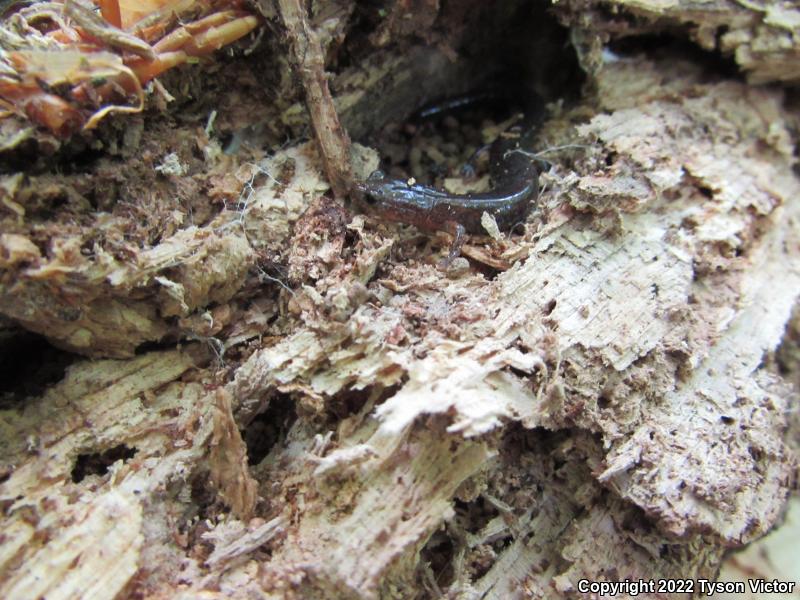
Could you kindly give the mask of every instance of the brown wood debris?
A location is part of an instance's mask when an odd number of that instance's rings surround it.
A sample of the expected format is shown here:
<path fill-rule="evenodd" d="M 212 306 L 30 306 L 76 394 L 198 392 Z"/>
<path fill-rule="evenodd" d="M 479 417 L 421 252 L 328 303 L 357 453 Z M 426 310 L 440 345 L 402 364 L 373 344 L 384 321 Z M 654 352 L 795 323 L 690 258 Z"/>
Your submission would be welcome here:
<path fill-rule="evenodd" d="M 288 60 L 271 39 L 250 64 L 242 56 L 204 73 L 230 93 L 148 119 L 97 132 L 95 159 L 82 144 L 62 174 L 14 165 L 0 179 L 0 361 L 13 365 L 0 388 L 0 598 L 195 599 L 575 598 L 580 579 L 716 578 L 727 551 L 751 544 L 779 526 L 797 478 L 798 298 L 800 294 L 800 182 L 796 172 L 796 120 L 782 87 L 760 87 L 723 73 L 687 49 L 614 46 L 622 39 L 680 25 L 699 46 L 731 51 L 751 81 L 796 80 L 787 63 L 795 41 L 774 53 L 757 41 L 792 21 L 793 11 L 740 2 L 562 2 L 555 8 L 578 48 L 588 78 L 577 97 L 554 99 L 538 138 L 543 165 L 539 201 L 522 227 L 470 236 L 459 267 L 444 272 L 435 265 L 450 240 L 426 235 L 338 199 L 350 176 L 364 177 L 386 156 L 356 143 L 348 150 L 334 107 L 361 134 L 388 124 L 386 154 L 405 169 L 396 141 L 417 126 L 402 122 L 421 101 L 471 80 L 465 45 L 487 13 L 507 24 L 522 2 L 480 13 L 479 3 L 393 2 L 384 11 L 343 1 L 309 4 L 281 0 L 269 26 L 284 26 L 292 49 Z M 18 341 L 23 328 L 64 350 L 46 375 Z M 313 123 L 317 142 L 281 139 Z M 174 88 L 198 94 L 189 75 Z M 309 111 L 296 104 L 302 87 Z"/>
<path fill-rule="evenodd" d="M 557 3 L 563 18 L 577 28 L 577 37 L 589 48 L 597 50 L 610 40 L 646 34 L 656 35 L 672 26 L 681 28 L 700 47 L 732 58 L 752 83 L 795 82 L 800 78 L 800 43 L 797 32 L 800 21 L 800 9 L 794 3 L 741 0 L 571 0 Z M 584 65 L 599 65 L 599 56 L 584 57 Z"/>
<path fill-rule="evenodd" d="M 348 191 L 352 177 L 350 165 L 349 139 L 339 120 L 328 85 L 327 75 L 325 72 L 323 51 L 317 33 L 310 27 L 304 3 L 299 0 L 279 0 L 278 4 L 289 41 L 294 61 L 304 89 L 306 104 L 310 115 L 326 174 L 331 186 L 338 197 L 344 197 Z"/>

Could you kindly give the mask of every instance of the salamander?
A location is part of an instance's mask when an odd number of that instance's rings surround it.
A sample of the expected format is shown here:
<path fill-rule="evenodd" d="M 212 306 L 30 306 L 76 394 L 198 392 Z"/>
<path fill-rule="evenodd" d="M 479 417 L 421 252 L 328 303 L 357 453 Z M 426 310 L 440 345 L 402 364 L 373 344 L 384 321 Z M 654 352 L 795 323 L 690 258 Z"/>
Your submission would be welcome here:
<path fill-rule="evenodd" d="M 530 156 L 518 151 L 520 139 L 503 134 L 494 141 L 490 149 L 490 177 L 493 185 L 489 191 L 481 193 L 453 194 L 432 187 L 385 177 L 382 172 L 376 171 L 365 181 L 356 183 L 355 187 L 378 214 L 385 220 L 411 224 L 424 231 L 445 231 L 453 235 L 453 242 L 443 266 L 448 265 L 460 252 L 465 233 L 480 233 L 484 231 L 480 220 L 485 211 L 494 217 L 500 229 L 509 229 L 518 223 L 524 222 L 538 196 L 538 169 Z"/>

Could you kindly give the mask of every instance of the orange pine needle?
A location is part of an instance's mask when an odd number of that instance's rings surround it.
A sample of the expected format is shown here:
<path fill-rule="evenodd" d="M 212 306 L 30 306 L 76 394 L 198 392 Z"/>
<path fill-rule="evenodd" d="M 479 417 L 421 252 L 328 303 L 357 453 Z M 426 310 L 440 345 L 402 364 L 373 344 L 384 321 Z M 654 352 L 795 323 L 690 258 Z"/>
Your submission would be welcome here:
<path fill-rule="evenodd" d="M 184 48 L 187 54 L 194 56 L 202 56 L 213 52 L 243 37 L 251 32 L 260 24 L 260 20 L 254 16 L 246 16 L 234 20 L 219 26 L 211 28 L 195 36 Z"/>
<path fill-rule="evenodd" d="M 145 61 L 138 59 L 135 61 L 130 61 L 128 65 L 141 83 L 143 85 L 163 72 L 187 61 L 188 57 L 186 52 L 180 51 L 168 52 L 158 54 L 154 61 Z"/>
<path fill-rule="evenodd" d="M 79 111 L 63 99 L 53 94 L 42 92 L 33 94 L 21 101 L 27 116 L 33 121 L 45 127 L 58 136 L 65 139 L 69 137 L 83 125 L 84 120 Z"/>
<path fill-rule="evenodd" d="M 122 24 L 121 13 L 118 0 L 99 0 L 98 3 L 100 7 L 101 13 L 105 21 L 117 28 L 121 28 Z"/>

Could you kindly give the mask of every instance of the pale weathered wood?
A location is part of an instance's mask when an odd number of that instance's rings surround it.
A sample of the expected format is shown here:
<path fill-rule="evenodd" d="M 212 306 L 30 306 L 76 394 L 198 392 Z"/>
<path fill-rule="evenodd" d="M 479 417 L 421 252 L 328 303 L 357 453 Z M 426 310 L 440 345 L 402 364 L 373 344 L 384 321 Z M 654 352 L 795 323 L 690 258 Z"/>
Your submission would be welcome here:
<path fill-rule="evenodd" d="M 604 41 L 663 31 L 671 25 L 683 28 L 694 43 L 706 50 L 720 52 L 723 56 L 732 58 L 752 83 L 759 84 L 771 82 L 796 82 L 800 76 L 800 45 L 796 33 L 800 23 L 800 9 L 791 2 L 764 2 L 745 0 L 571 0 L 555 3 L 567 22 L 577 27 L 580 32 L 578 38 L 587 43 L 592 37 Z M 588 59 L 583 64 L 591 64 L 595 59 Z"/>
<path fill-rule="evenodd" d="M 553 109 L 540 139 L 553 168 L 542 174 L 541 200 L 520 234 L 471 239 L 464 253 L 485 264 L 513 265 L 491 279 L 472 267 L 441 272 L 431 251 L 446 251 L 447 243 L 398 249 L 407 233 L 372 216 L 348 213 L 328 197 L 319 156 L 311 143 L 292 144 L 237 171 L 242 201 L 224 207 L 206 227 L 185 227 L 150 248 L 93 262 L 65 249 L 48 256 L 19 231 L 1 237 L 2 311 L 66 347 L 91 355 L 130 355 L 140 341 L 159 338 L 165 331 L 198 342 L 119 360 L 81 360 L 41 395 L 0 410 L 3 528 L 0 549 L 0 596 L 12 598 L 415 598 L 572 597 L 580 579 L 715 578 L 726 551 L 750 543 L 777 526 L 796 478 L 797 458 L 785 437 L 796 394 L 771 360 L 800 294 L 800 183 L 794 171 L 793 114 L 785 109 L 783 91 L 716 77 L 692 61 L 588 52 L 592 83 L 581 102 Z M 68 288 L 83 311 L 71 322 L 48 303 L 29 314 L 10 308 L 16 299 L 30 310 L 38 290 L 50 301 Z M 657 9 L 645 1 L 618 4 L 638 13 L 700 22 L 707 13 L 678 2 Z M 78 458 L 122 447 L 136 453 L 78 477 Z M 724 4 L 718 21 L 755 28 L 751 6 Z M 378 163 L 376 152 L 355 145 L 357 174 L 365 175 Z M 767 78 L 782 60 L 766 52 L 751 76 Z M 274 438 L 253 463 L 253 431 Z M 608 35 L 601 22 L 588 20 L 582 34 Z M 341 102 L 351 107 L 374 96 L 354 92 Z M 285 260 L 286 272 L 268 270 L 273 256 Z M 143 307 L 147 318 L 129 319 L 129 307 Z M 355 65 L 340 81 L 357 81 Z M 412 71 L 413 57 L 395 60 Z"/>

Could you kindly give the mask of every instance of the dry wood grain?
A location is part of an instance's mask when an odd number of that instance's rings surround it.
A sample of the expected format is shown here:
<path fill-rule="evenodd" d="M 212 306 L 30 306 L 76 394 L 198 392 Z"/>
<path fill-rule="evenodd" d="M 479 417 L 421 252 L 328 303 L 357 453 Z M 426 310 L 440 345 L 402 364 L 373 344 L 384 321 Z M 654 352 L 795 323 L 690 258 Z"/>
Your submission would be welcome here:
<path fill-rule="evenodd" d="M 794 118 L 779 87 L 762 88 L 708 71 L 709 65 L 672 55 L 657 60 L 640 51 L 623 55 L 595 53 L 584 97 L 571 105 L 554 106 L 540 138 L 551 150 L 539 203 L 521 232 L 471 240 L 474 253 L 511 267 L 501 272 L 439 271 L 427 245 L 371 216 L 347 212 L 330 198 L 321 157 L 312 143 L 295 143 L 234 170 L 242 192 L 201 225 L 184 227 L 126 254 L 82 253 L 74 240 L 44 248 L 36 233 L 21 226 L 0 236 L 0 308 L 4 314 L 82 355 L 125 357 L 120 360 L 79 360 L 43 392 L 0 408 L 3 532 L 0 547 L 0 596 L 19 598 L 243 598 L 574 597 L 579 579 L 715 578 L 726 551 L 756 541 L 775 527 L 796 484 L 797 458 L 788 430 L 797 399 L 789 368 L 779 368 L 773 352 L 784 341 L 784 356 L 792 356 L 793 311 L 800 293 L 800 181 L 795 173 Z M 651 3 L 611 3 L 648 19 L 646 30 L 666 21 L 693 22 L 692 36 L 701 36 L 713 7 L 706 3 Z M 736 31 L 760 32 L 778 18 L 743 4 L 717 3 L 716 18 Z M 765 52 L 757 62 L 741 62 L 756 80 L 773 78 L 783 55 Z M 587 12 L 576 42 L 616 34 L 595 12 Z M 355 145 L 357 175 L 368 173 L 379 161 L 375 152 Z M 183 348 L 134 351 L 141 341 L 185 339 Z M 377 37 L 408 36 L 397 11 Z M 569 2 L 561 15 L 568 20 L 593 3 Z M 389 63 L 413 74 L 415 61 L 409 54 Z M 364 90 L 383 79 L 368 60 Z M 380 95 L 352 93 L 347 107 Z M 108 218 L 95 211 L 85 221 L 99 226 Z M 355 69 L 339 74 L 339 81 L 358 82 Z M 63 318 L 67 306 L 80 308 L 76 320 Z M 425 3 L 419 19 L 427 20 L 436 3 Z M 363 123 L 380 118 L 377 104 Z"/>

